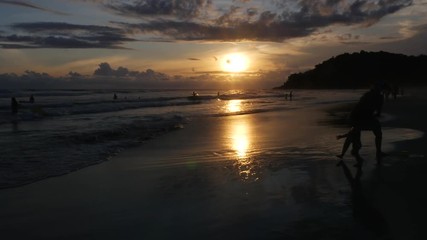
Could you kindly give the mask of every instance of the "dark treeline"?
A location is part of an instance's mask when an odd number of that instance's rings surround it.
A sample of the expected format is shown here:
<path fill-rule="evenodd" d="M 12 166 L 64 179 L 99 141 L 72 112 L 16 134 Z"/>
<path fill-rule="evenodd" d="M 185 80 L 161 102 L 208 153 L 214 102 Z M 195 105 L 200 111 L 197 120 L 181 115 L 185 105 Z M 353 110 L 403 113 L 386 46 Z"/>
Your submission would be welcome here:
<path fill-rule="evenodd" d="M 324 88 L 335 89 L 358 88 L 368 88 L 376 81 L 380 80 L 392 84 L 403 86 L 423 85 L 427 83 L 427 56 L 423 55 L 417 56 L 409 56 L 384 52 L 368 52 L 362 51 L 359 53 L 347 53 L 328 59 L 320 64 L 316 65 L 314 69 L 301 73 L 291 74 L 288 79 L 281 88 L 309 88 L 320 89 Z"/>

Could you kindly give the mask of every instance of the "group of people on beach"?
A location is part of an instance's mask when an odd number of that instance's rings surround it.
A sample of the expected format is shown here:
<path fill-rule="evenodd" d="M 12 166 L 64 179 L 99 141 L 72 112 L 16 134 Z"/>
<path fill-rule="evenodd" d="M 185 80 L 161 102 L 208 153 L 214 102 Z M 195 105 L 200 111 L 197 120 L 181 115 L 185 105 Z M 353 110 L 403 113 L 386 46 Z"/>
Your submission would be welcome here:
<path fill-rule="evenodd" d="M 378 118 L 381 114 L 384 100 L 383 91 L 386 87 L 385 83 L 381 82 L 377 82 L 372 88 L 361 97 L 359 101 L 350 113 L 350 119 L 351 129 L 345 134 L 337 136 L 337 139 L 345 138 L 342 149 L 341 154 L 337 155 L 341 162 L 348 148 L 352 145 L 351 154 L 356 158 L 357 164 L 354 166 L 362 166 L 363 162 L 363 158 L 360 156 L 359 152 L 362 146 L 361 139 L 361 130 L 368 130 L 372 131 L 375 137 L 376 157 L 377 165 L 381 165 L 382 159 L 386 154 L 382 152 L 382 132 L 381 125 Z"/>

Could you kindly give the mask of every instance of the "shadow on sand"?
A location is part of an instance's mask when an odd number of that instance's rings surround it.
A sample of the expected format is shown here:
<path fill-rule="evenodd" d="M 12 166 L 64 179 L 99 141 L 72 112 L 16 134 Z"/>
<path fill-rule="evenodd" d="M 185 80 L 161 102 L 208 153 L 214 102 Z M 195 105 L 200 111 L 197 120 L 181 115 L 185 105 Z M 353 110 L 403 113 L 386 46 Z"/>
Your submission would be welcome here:
<path fill-rule="evenodd" d="M 348 167 L 345 162 L 341 160 L 338 164 L 338 166 L 341 166 L 344 173 L 350 185 L 352 195 L 353 217 L 366 228 L 369 232 L 373 234 L 374 239 L 390 239 L 388 226 L 382 214 L 374 207 L 370 203 L 366 198 L 363 190 L 362 185 L 360 180 L 363 173 L 362 168 L 363 163 L 356 165 L 356 171 L 353 177 L 352 171 Z"/>

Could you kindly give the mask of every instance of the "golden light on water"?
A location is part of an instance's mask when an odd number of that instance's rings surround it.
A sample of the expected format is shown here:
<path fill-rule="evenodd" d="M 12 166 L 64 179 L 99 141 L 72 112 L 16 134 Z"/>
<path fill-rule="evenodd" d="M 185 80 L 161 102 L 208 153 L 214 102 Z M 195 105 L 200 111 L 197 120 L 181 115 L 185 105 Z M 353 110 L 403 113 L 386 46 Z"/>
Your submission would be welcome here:
<path fill-rule="evenodd" d="M 234 165 L 236 168 L 241 179 L 245 181 L 253 181 L 257 180 L 254 159 L 252 155 L 253 145 L 253 135 L 249 116 L 238 116 L 235 118 L 230 119 L 227 132 L 229 141 L 227 147 L 233 152 L 232 160 L 235 161 Z"/>
<path fill-rule="evenodd" d="M 248 130 L 248 126 L 243 124 L 244 125 L 238 125 L 234 126 L 232 140 L 232 147 L 236 152 L 236 154 L 239 159 L 247 157 L 247 153 L 250 145 L 249 138 Z"/>
<path fill-rule="evenodd" d="M 241 107 L 242 100 L 240 100 L 234 99 L 236 100 L 232 100 L 228 101 L 227 105 L 226 106 L 227 112 L 232 113 L 240 112 L 242 109 L 242 105 Z"/>

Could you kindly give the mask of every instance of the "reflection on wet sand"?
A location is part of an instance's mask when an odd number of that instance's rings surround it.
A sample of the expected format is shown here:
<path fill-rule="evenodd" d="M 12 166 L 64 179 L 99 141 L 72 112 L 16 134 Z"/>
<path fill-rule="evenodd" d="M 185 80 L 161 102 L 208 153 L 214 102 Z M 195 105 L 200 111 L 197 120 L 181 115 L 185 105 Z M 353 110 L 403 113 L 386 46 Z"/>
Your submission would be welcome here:
<path fill-rule="evenodd" d="M 362 188 L 361 177 L 363 173 L 362 170 L 362 165 L 357 166 L 356 172 L 353 177 L 351 171 L 342 159 L 337 166 L 341 166 L 351 188 L 352 195 L 353 215 L 356 219 L 360 221 L 363 225 L 377 237 L 381 239 L 387 239 L 388 234 L 389 230 L 386 222 L 379 210 L 372 206 L 372 205 L 367 199 Z"/>
<path fill-rule="evenodd" d="M 228 139 L 227 145 L 226 147 L 231 150 L 233 153 L 232 159 L 236 161 L 235 165 L 242 180 L 247 181 L 255 181 L 258 179 L 253 155 L 253 134 L 249 115 L 244 115 L 231 118 L 227 127 L 226 134 L 226 139 Z M 241 110 L 241 100 L 234 100 L 229 102 L 227 108 L 229 112 L 237 112 Z"/>

